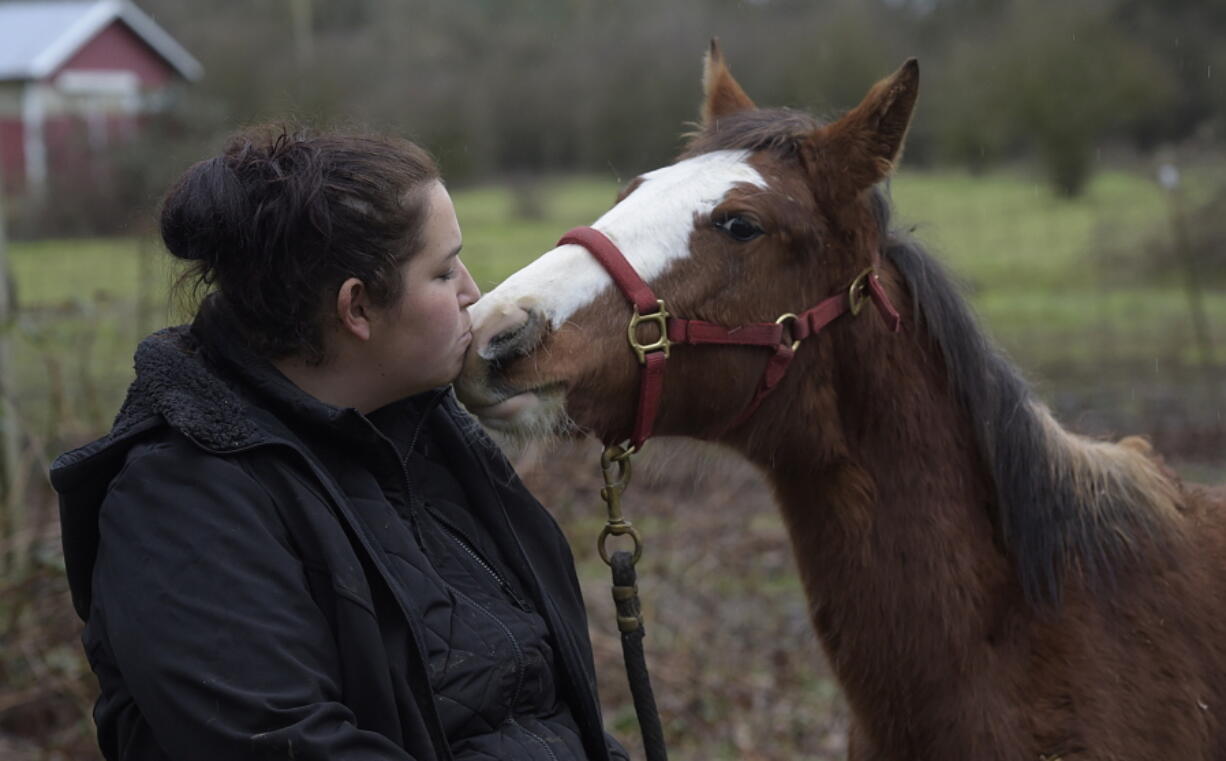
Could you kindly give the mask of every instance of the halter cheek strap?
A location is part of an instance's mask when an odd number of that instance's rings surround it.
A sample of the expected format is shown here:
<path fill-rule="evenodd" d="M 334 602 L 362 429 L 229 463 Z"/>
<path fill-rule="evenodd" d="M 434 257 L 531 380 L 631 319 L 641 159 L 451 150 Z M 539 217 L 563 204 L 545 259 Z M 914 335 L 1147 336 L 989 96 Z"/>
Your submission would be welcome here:
<path fill-rule="evenodd" d="M 614 243 L 601 232 L 591 227 L 576 227 L 568 232 L 559 240 L 558 245 L 576 244 L 584 247 L 600 262 L 618 287 L 636 309 L 643 314 L 655 311 L 658 301 L 648 285 L 640 277 Z"/>
<path fill-rule="evenodd" d="M 669 314 L 663 300 L 658 299 L 611 240 L 593 227 L 577 227 L 559 239 L 558 245 L 577 244 L 588 250 L 605 269 L 634 309 L 627 331 L 630 345 L 643 368 L 640 378 L 639 401 L 630 442 L 632 449 L 637 450 L 650 438 L 662 395 L 665 365 L 673 344 L 766 346 L 774 349 L 750 403 L 723 431 L 732 430 L 747 421 L 784 377 L 802 341 L 819 332 L 844 313 L 858 315 L 866 301 L 872 301 L 892 332 L 899 332 L 902 320 L 882 288 L 873 267 L 867 268 L 856 277 L 847 289 L 825 299 L 810 309 L 798 314 L 785 313 L 772 323 L 752 323 L 730 328 L 703 321 L 682 319 Z M 648 322 L 657 326 L 655 339 L 645 344 L 640 337 L 640 326 Z"/>

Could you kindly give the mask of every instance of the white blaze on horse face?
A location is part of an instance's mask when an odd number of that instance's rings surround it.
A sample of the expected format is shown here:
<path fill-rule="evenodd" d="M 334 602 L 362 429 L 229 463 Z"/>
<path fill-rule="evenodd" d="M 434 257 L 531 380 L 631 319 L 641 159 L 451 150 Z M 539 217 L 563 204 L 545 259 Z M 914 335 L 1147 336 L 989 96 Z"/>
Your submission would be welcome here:
<path fill-rule="evenodd" d="M 686 258 L 690 252 L 690 237 L 697 217 L 709 214 L 735 185 L 745 183 L 765 188 L 767 184 L 758 171 L 747 162 L 748 151 L 718 151 L 694 157 L 643 175 L 640 186 L 591 225 L 615 243 L 641 278 L 649 285 L 666 271 L 672 262 Z M 556 330 L 578 311 L 589 304 L 614 284 L 606 271 L 585 248 L 570 243 L 551 250 L 489 292 L 470 309 L 476 326 L 488 315 L 513 306 L 542 313 Z"/>

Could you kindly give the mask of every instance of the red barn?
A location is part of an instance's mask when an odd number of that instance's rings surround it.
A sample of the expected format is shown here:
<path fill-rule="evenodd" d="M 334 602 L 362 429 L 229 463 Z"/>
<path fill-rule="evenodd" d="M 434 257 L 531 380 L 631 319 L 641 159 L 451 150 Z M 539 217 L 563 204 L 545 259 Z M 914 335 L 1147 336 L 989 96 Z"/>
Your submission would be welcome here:
<path fill-rule="evenodd" d="M 199 63 L 147 15 L 126 0 L 23 0 L 0 3 L 0 172 L 4 177 L 3 188 L 10 194 L 42 195 L 54 175 L 76 176 L 107 148 L 136 136 L 143 118 L 166 107 L 183 82 L 198 79 L 203 73 Z"/>

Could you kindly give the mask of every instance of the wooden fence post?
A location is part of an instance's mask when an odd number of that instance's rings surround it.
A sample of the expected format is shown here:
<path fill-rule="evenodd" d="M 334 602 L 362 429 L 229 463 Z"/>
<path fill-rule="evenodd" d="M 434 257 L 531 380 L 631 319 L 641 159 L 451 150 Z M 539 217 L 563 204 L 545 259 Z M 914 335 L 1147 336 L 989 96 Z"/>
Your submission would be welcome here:
<path fill-rule="evenodd" d="M 16 391 L 14 370 L 12 366 L 10 344 L 16 310 L 13 301 L 13 291 L 7 254 L 7 225 L 3 173 L 0 169 L 0 507 L 3 511 L 3 519 L 0 523 L 0 538 L 10 551 L 0 554 L 0 571 L 20 570 L 25 564 L 25 553 L 22 549 L 27 546 L 21 535 L 28 525 L 19 475 L 20 442 L 14 397 Z"/>
<path fill-rule="evenodd" d="M 1185 212 L 1183 191 L 1180 186 L 1180 173 L 1173 163 L 1167 163 L 1160 166 L 1159 181 L 1167 192 L 1170 223 L 1172 231 L 1173 247 L 1184 272 L 1184 287 L 1188 305 L 1190 320 L 1202 370 L 1206 379 L 1211 398 L 1216 404 L 1219 396 L 1214 377 L 1215 355 L 1198 269 L 1197 255 L 1193 247 L 1188 220 Z"/>

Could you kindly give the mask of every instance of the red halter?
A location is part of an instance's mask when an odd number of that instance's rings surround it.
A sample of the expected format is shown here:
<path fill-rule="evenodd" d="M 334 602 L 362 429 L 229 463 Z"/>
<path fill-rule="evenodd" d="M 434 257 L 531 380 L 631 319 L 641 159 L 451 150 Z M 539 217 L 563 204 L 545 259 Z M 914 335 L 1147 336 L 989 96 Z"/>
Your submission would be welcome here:
<path fill-rule="evenodd" d="M 590 227 L 577 227 L 565 234 L 557 244 L 577 244 L 587 249 L 606 270 L 635 309 L 628 326 L 628 342 L 644 369 L 640 382 L 639 403 L 630 444 L 633 450 L 639 450 L 651 435 L 663 388 L 664 369 L 672 344 L 700 344 L 766 346 L 774 349 L 754 396 L 745 409 L 725 430 L 736 428 L 747 420 L 783 378 L 802 340 L 816 334 L 844 313 L 859 314 L 866 300 L 871 299 L 893 332 L 900 330 L 901 318 L 887 298 L 873 267 L 867 268 L 856 277 L 847 289 L 825 299 L 810 309 L 799 314 L 785 313 L 772 323 L 754 323 L 728 328 L 703 321 L 675 318 L 639 276 L 615 244 L 599 231 Z M 638 326 L 643 323 L 656 323 L 660 337 L 647 345 L 638 340 Z M 787 343 L 785 326 L 789 325 L 792 342 Z"/>

